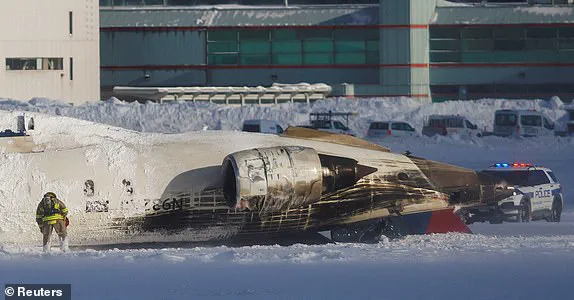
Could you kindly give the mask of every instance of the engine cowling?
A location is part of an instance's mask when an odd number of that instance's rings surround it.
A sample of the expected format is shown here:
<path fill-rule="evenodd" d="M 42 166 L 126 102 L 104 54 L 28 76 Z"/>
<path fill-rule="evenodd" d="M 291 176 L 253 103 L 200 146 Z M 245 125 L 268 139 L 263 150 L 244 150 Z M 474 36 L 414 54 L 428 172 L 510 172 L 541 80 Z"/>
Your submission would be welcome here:
<path fill-rule="evenodd" d="M 224 195 L 230 206 L 239 209 L 246 209 L 264 212 L 273 212 L 295 207 L 301 207 L 319 201 L 323 187 L 322 168 L 318 153 L 312 148 L 285 146 L 281 147 L 262 148 L 242 151 L 228 155 L 223 162 L 223 183 Z"/>
<path fill-rule="evenodd" d="M 223 175 L 223 192 L 225 198 L 231 207 L 242 210 L 247 209 L 264 213 L 281 211 L 291 208 L 299 208 L 319 201 L 323 195 L 335 192 L 355 185 L 362 178 L 378 170 L 374 168 L 361 165 L 355 160 L 350 158 L 319 154 L 314 149 L 296 146 L 279 146 L 277 147 L 263 148 L 241 151 L 228 155 L 224 160 L 222 165 Z"/>

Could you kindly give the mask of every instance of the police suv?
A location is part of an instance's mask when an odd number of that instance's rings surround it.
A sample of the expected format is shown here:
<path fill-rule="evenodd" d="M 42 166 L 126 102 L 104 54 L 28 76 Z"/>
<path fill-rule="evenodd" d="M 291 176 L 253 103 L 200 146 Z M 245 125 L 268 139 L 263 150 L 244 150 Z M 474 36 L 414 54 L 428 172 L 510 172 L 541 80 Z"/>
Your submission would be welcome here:
<path fill-rule="evenodd" d="M 482 172 L 501 179 L 508 184 L 505 188 L 512 190 L 512 195 L 493 204 L 465 209 L 463 217 L 468 224 L 478 221 L 481 222 L 488 221 L 495 224 L 507 221 L 528 222 L 532 220 L 539 220 L 543 219 L 549 222 L 560 222 L 563 205 L 563 200 L 562 187 L 551 170 L 546 168 L 523 163 L 498 163 Z"/>

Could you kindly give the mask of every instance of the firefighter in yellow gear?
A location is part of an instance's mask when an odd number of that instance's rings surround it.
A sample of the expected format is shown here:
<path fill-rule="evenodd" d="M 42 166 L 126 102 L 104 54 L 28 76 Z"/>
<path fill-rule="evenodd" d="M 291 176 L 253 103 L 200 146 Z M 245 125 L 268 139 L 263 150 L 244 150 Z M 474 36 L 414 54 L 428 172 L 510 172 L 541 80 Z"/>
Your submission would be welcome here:
<path fill-rule="evenodd" d="M 36 221 L 43 235 L 43 248 L 44 252 L 49 252 L 51 247 L 51 235 L 53 230 L 55 230 L 59 237 L 60 241 L 60 247 L 62 251 L 68 251 L 67 230 L 66 225 L 66 221 L 68 210 L 64 203 L 56 197 L 55 193 L 49 192 L 44 195 L 37 208 L 36 215 Z"/>

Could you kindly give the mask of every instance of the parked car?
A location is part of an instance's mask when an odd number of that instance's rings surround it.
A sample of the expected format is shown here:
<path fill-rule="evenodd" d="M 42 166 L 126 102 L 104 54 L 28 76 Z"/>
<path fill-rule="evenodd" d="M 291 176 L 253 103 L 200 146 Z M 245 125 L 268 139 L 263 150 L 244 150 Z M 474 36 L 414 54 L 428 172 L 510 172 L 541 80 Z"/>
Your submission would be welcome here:
<path fill-rule="evenodd" d="M 514 137 L 550 136 L 554 136 L 554 123 L 546 116 L 540 112 L 533 110 L 511 110 L 505 109 L 495 111 L 495 117 L 493 130 L 493 134 L 497 136 L 516 136 Z"/>
<path fill-rule="evenodd" d="M 377 137 L 379 138 L 384 137 L 388 137 L 392 136 L 397 137 L 411 136 L 415 135 L 415 130 L 410 124 L 406 122 L 396 121 L 374 121 L 370 123 L 369 128 L 367 132 L 367 137 Z"/>
<path fill-rule="evenodd" d="M 249 132 L 267 133 L 272 134 L 283 134 L 283 129 L 278 121 L 272 120 L 254 119 L 252 120 L 245 120 L 243 124 L 242 131 Z"/>
<path fill-rule="evenodd" d="M 491 223 L 501 223 L 505 221 L 528 222 L 532 220 L 546 220 L 549 222 L 560 222 L 562 210 L 564 205 L 563 200 L 562 187 L 551 169 L 523 163 L 498 163 L 482 172 L 503 180 L 509 185 L 505 188 L 511 191 L 510 196 L 493 204 L 463 209 L 461 214 L 466 223 L 481 222 L 488 221 Z"/>
<path fill-rule="evenodd" d="M 304 127 L 333 133 L 344 134 L 355 136 L 355 134 L 348 126 L 348 121 L 349 117 L 355 115 L 355 113 L 339 112 L 330 112 L 318 112 L 310 113 L 309 119 L 309 125 Z M 336 119 L 337 117 L 345 119 L 347 125 L 343 124 L 344 123 Z"/>
<path fill-rule="evenodd" d="M 422 130 L 422 134 L 427 136 L 442 135 L 447 135 L 458 134 L 462 136 L 476 136 L 480 137 L 483 135 L 482 131 L 478 129 L 477 125 L 476 125 L 469 121 L 466 117 L 458 115 L 431 115 L 427 117 Z"/>

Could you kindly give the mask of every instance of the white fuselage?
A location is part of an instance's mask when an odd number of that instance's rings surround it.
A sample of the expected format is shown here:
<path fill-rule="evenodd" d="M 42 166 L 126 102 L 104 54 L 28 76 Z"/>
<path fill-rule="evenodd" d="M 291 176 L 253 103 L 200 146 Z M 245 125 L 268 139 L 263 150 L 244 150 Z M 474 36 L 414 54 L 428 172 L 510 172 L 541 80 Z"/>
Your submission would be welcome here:
<path fill-rule="evenodd" d="M 5 153 L 2 159 L 3 170 L 10 171 L 0 191 L 4 199 L 1 212 L 3 221 L 0 233 L 0 242 L 29 243 L 41 239 L 34 220 L 36 204 L 45 192 L 52 191 L 69 207 L 71 224 L 69 228 L 72 243 L 77 244 L 103 243 L 112 240 L 122 239 L 110 224 L 116 219 L 143 215 L 155 205 L 162 205 L 161 200 L 182 192 L 194 194 L 211 185 L 221 184 L 221 178 L 213 171 L 203 178 L 193 178 L 193 182 L 185 181 L 185 173 L 190 170 L 220 166 L 225 156 L 238 151 L 255 148 L 294 145 L 313 148 L 319 153 L 355 159 L 361 164 L 377 168 L 377 172 L 369 176 L 379 176 L 396 173 L 401 170 L 421 173 L 416 165 L 406 156 L 398 154 L 324 142 L 271 135 L 235 132 L 205 131 L 176 135 L 166 135 L 131 133 L 132 138 L 125 140 L 116 140 L 104 137 L 94 143 L 86 144 L 70 142 L 56 148 L 49 148 L 39 152 L 17 153 Z M 433 205 L 447 207 L 446 201 L 439 201 Z"/>

